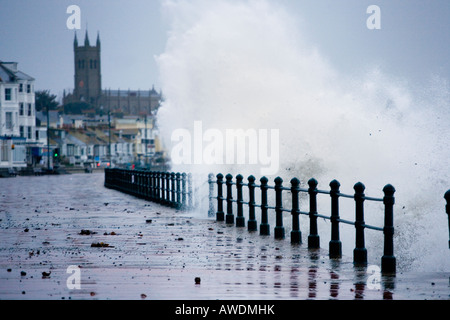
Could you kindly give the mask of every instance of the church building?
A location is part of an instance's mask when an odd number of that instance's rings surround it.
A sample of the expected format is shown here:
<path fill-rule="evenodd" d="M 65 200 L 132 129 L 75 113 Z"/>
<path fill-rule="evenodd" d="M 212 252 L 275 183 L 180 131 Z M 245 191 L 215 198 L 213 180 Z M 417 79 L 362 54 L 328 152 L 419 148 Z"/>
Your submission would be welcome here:
<path fill-rule="evenodd" d="M 84 102 L 89 104 L 95 109 L 118 114 L 129 115 L 153 115 L 159 107 L 162 96 L 161 92 L 158 93 L 154 88 L 147 90 L 113 89 L 102 89 L 101 62 L 101 45 L 99 33 L 97 37 L 95 45 L 91 45 L 86 30 L 84 45 L 79 45 L 76 33 L 73 41 L 74 59 L 74 89 L 72 93 L 64 94 L 63 101 L 65 105 L 71 103 Z"/>

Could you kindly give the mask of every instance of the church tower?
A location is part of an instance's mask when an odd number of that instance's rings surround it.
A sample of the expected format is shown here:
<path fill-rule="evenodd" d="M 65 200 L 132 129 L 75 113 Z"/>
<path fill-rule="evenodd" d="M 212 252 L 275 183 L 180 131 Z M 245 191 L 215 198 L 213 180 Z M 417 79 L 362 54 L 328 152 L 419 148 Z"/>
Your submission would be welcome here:
<path fill-rule="evenodd" d="M 101 82 L 101 71 L 100 38 L 98 33 L 97 36 L 97 40 L 95 46 L 91 46 L 89 41 L 87 29 L 83 46 L 79 46 L 77 37 L 75 32 L 74 43 L 74 64 L 75 68 L 74 85 L 74 96 L 75 100 L 89 103 L 97 107 L 100 100 L 102 91 Z"/>

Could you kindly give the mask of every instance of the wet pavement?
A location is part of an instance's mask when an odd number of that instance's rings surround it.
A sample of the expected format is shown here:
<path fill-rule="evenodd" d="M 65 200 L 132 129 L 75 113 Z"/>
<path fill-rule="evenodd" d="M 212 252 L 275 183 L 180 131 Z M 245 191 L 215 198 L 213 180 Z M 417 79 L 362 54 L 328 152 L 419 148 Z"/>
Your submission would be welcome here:
<path fill-rule="evenodd" d="M 21 177 L 0 179 L 0 300 L 23 300 L 28 299 L 51 300 L 107 299 L 116 300 L 287 300 L 297 299 L 380 300 L 386 299 L 403 300 L 450 300 L 450 272 L 436 273 L 397 273 L 396 277 L 382 277 L 375 271 L 355 268 L 350 257 L 331 261 L 325 249 L 311 251 L 304 245 L 291 245 L 289 238 L 275 241 L 272 236 L 261 236 L 256 232 L 248 232 L 246 228 L 236 228 L 206 217 L 208 213 L 186 212 L 172 209 L 105 188 L 103 173 Z"/>

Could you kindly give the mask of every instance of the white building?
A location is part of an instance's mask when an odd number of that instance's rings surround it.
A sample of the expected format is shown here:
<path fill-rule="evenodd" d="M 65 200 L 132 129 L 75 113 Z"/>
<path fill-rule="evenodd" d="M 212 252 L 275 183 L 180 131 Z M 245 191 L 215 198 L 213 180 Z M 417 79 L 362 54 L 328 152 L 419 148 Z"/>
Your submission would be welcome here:
<path fill-rule="evenodd" d="M 35 138 L 41 138 L 36 136 L 35 103 L 34 83 L 35 79 L 17 69 L 17 62 L 4 62 L 0 61 L 0 168 L 17 168 L 26 167 L 28 163 L 31 166 L 40 154 L 40 145 Z"/>

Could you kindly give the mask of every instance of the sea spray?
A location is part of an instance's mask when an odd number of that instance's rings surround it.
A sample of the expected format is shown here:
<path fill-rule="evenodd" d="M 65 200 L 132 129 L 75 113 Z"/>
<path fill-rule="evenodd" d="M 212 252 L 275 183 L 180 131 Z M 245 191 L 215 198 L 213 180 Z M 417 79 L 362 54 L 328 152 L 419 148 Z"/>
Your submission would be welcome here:
<path fill-rule="evenodd" d="M 204 130 L 212 129 L 224 132 L 228 129 L 279 129 L 279 171 L 269 178 L 272 184 L 275 176 L 281 176 L 287 186 L 292 177 L 299 177 L 304 188 L 308 179 L 313 177 L 319 180 L 319 189 L 329 189 L 328 183 L 335 178 L 341 182 L 341 192 L 352 194 L 355 182 L 364 182 L 367 196 L 382 197 L 383 186 L 389 183 L 396 187 L 396 202 L 394 212 L 395 237 L 394 250 L 400 270 L 448 271 L 450 267 L 447 222 L 443 195 L 450 186 L 449 109 L 450 95 L 448 81 L 434 77 L 420 92 L 412 89 L 407 81 L 378 68 L 369 67 L 358 74 L 340 74 L 327 61 L 326 56 L 305 40 L 303 33 L 294 19 L 284 8 L 270 1 L 169 1 L 163 6 L 172 26 L 165 52 L 157 57 L 165 98 L 158 115 L 158 123 L 166 146 L 171 150 L 171 133 L 180 128 L 193 132 L 195 121 L 202 121 Z M 248 176 L 257 174 L 254 166 L 242 164 L 208 165 L 175 165 L 174 170 L 194 172 L 207 178 L 208 172 Z M 366 230 L 369 262 L 377 264 L 382 253 L 383 233 Z M 365 222 L 383 226 L 383 205 L 367 205 Z M 350 256 L 354 247 L 354 228 L 342 225 L 341 234 L 344 254 Z M 326 248 L 329 240 L 329 222 L 320 221 L 321 246 Z M 342 201 L 341 218 L 354 219 L 354 204 Z M 329 215 L 329 197 L 319 201 L 319 211 Z M 308 227 L 304 220 L 300 227 L 307 231 Z"/>

